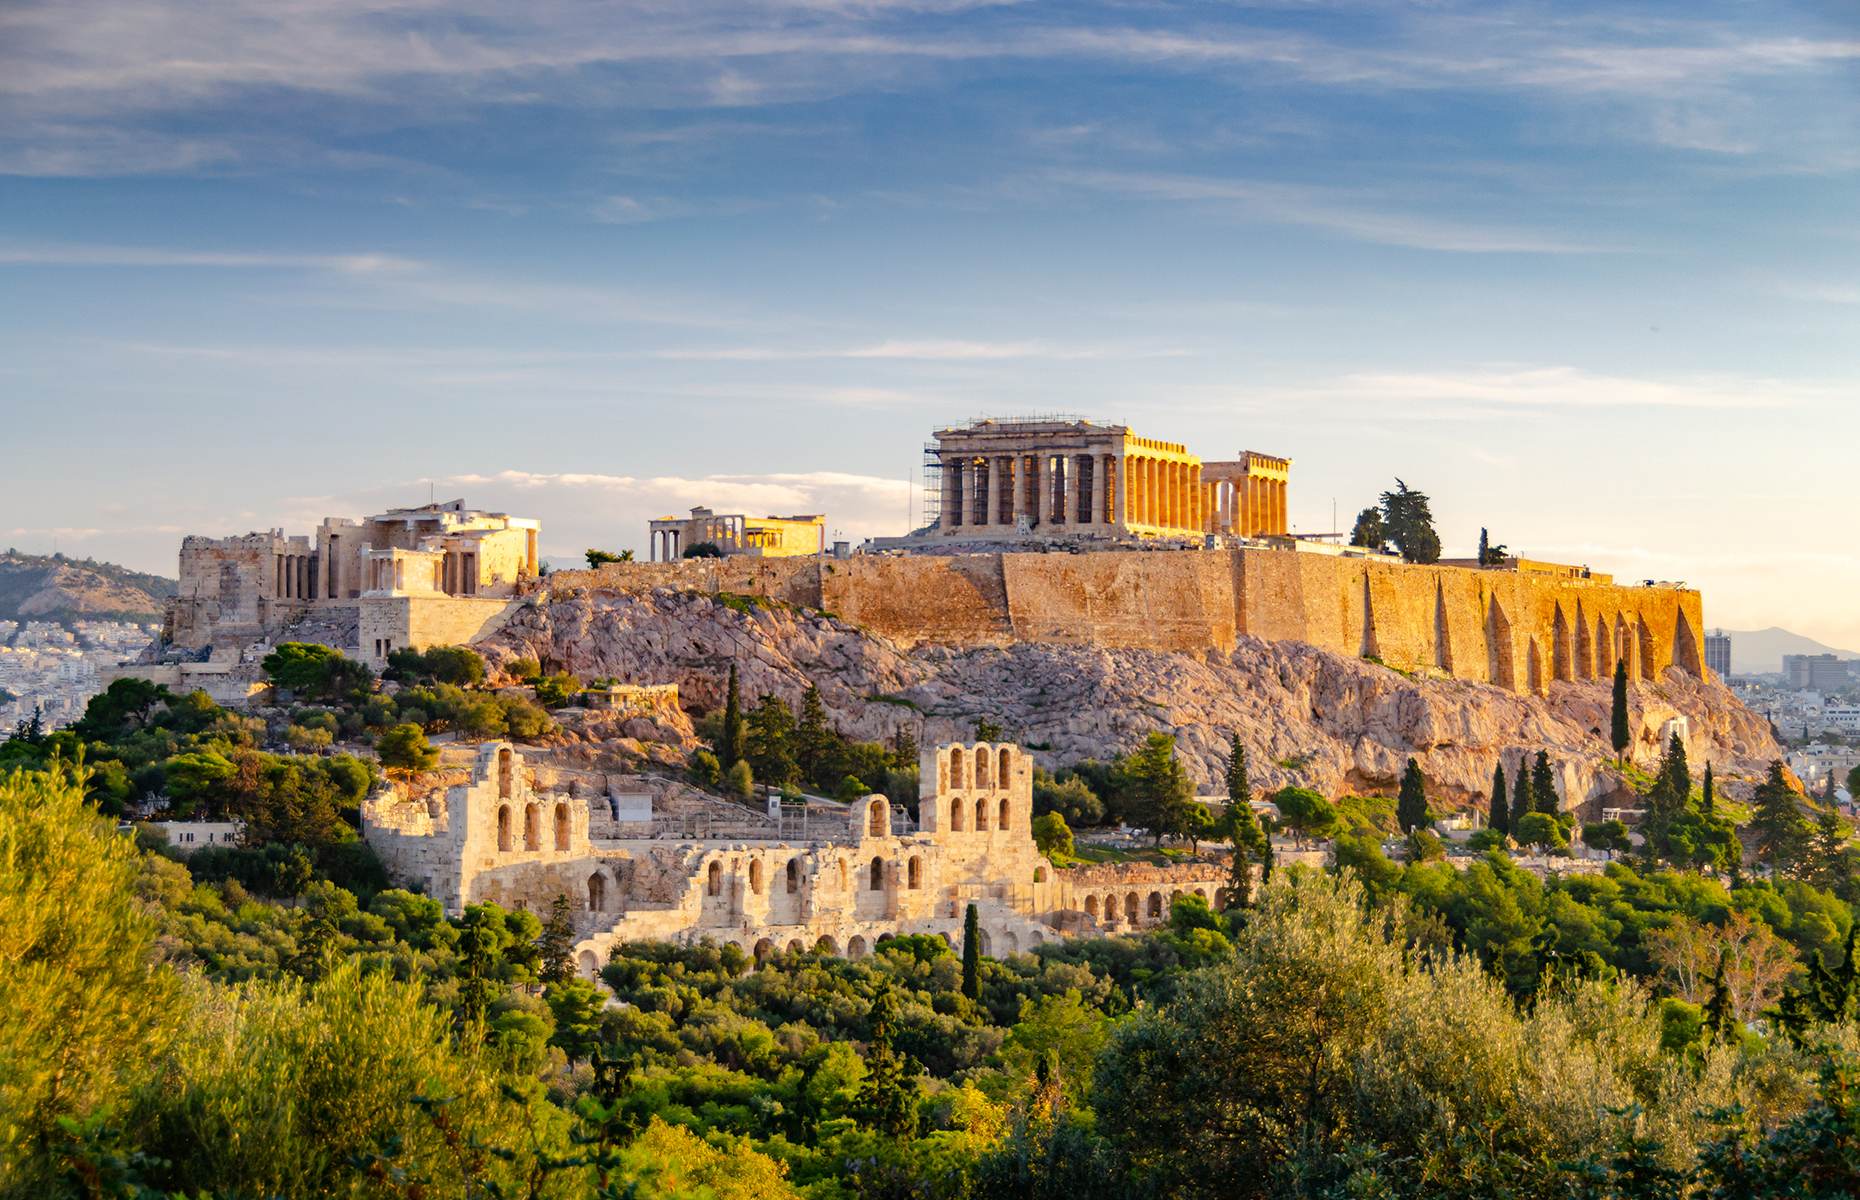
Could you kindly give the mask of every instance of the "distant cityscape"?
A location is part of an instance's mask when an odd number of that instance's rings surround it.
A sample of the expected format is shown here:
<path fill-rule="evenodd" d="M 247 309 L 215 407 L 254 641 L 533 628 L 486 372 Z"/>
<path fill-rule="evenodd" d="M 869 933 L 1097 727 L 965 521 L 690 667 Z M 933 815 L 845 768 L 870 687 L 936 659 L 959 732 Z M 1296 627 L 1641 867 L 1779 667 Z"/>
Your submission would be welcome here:
<path fill-rule="evenodd" d="M 99 671 L 138 655 L 159 633 L 159 626 L 107 621 L 75 621 L 69 630 L 59 623 L 0 621 L 0 689 L 14 698 L 0 703 L 0 722 L 9 731 L 38 710 L 47 732 L 70 724 L 82 717 L 89 699 L 102 690 Z"/>

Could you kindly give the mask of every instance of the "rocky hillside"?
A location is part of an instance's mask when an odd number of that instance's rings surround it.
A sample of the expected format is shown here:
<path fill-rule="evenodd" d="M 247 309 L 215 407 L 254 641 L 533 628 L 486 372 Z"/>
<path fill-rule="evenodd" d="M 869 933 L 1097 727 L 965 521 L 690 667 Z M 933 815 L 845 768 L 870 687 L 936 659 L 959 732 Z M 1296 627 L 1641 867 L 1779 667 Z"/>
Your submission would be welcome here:
<path fill-rule="evenodd" d="M 1300 643 L 1244 638 L 1230 655 L 1196 655 L 1019 644 L 1004 648 L 897 647 L 841 620 L 808 610 L 659 589 L 646 595 L 582 588 L 570 594 L 540 597 L 479 648 L 495 670 L 522 657 L 590 679 L 610 676 L 632 683 L 678 683 L 685 707 L 702 712 L 721 705 L 731 663 L 737 664 L 746 701 L 770 692 L 795 702 L 812 680 L 844 733 L 860 739 L 885 739 L 907 722 L 925 744 L 968 738 L 976 718 L 988 717 L 1054 767 L 1131 750 L 1153 729 L 1175 735 L 1187 767 L 1205 792 L 1221 792 L 1227 741 L 1237 731 L 1247 745 L 1256 789 L 1302 783 L 1330 795 L 1392 793 L 1408 755 L 1418 758 L 1441 802 L 1482 803 L 1496 762 L 1512 772 L 1522 754 L 1549 751 L 1569 803 L 1599 804 L 1621 785 L 1610 767 L 1608 683 L 1555 683 L 1548 698 L 1528 698 L 1467 681 L 1417 678 Z M 1748 789 L 1778 749 L 1766 723 L 1721 687 L 1674 670 L 1658 681 L 1631 687 L 1636 758 L 1645 766 L 1658 759 L 1658 727 L 1674 716 L 1689 717 L 1694 775 L 1709 760 L 1733 796 Z"/>
<path fill-rule="evenodd" d="M 17 620 L 60 621 L 79 617 L 147 622 L 160 621 L 166 598 L 177 593 L 177 580 L 134 572 L 113 564 L 74 560 L 61 555 L 46 557 L 8 552 L 0 557 L 0 619 Z"/>

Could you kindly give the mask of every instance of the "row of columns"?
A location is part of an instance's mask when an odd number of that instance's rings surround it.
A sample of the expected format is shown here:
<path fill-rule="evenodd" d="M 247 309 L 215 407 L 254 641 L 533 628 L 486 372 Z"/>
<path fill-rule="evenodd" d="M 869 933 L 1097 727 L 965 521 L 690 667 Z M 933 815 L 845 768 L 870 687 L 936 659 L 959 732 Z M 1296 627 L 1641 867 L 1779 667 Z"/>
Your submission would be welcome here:
<path fill-rule="evenodd" d="M 404 590 L 404 577 L 405 561 L 397 558 L 378 558 L 370 560 L 370 590 Z"/>
<path fill-rule="evenodd" d="M 1104 453 L 1060 456 L 1024 455 L 945 459 L 943 466 L 942 530 L 964 527 L 1016 529 L 1022 519 L 1036 526 L 1142 525 L 1199 532 L 1205 529 L 1210 508 L 1208 488 L 1201 483 L 1199 464 L 1135 454 L 1121 455 Z"/>
<path fill-rule="evenodd" d="M 477 587 L 477 554 L 449 550 L 443 557 L 442 578 L 438 581 L 440 590 L 451 595 L 475 595 Z"/>
<path fill-rule="evenodd" d="M 1248 476 L 1239 479 L 1219 481 L 1209 485 L 1211 510 L 1215 513 L 1218 526 L 1237 536 L 1284 536 L 1288 529 L 1287 481 Z"/>
<path fill-rule="evenodd" d="M 274 595 L 281 599 L 317 599 L 318 583 L 317 561 L 316 556 L 289 555 L 276 556 L 276 578 L 274 582 Z"/>
<path fill-rule="evenodd" d="M 649 562 L 669 562 L 678 560 L 682 552 L 682 529 L 659 529 L 651 531 L 651 549 Z"/>

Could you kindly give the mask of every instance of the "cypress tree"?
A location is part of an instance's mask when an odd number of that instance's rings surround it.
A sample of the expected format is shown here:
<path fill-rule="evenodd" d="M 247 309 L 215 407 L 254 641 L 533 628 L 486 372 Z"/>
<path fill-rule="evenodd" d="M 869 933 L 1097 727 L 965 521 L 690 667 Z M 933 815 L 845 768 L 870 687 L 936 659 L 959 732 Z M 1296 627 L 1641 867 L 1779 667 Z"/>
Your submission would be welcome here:
<path fill-rule="evenodd" d="M 1619 659 L 1614 676 L 1611 715 L 1611 739 L 1617 758 L 1623 758 L 1631 742 L 1629 727 L 1628 694 L 1628 678 L 1625 660 Z"/>
<path fill-rule="evenodd" d="M 1520 761 L 1514 780 L 1510 828 L 1515 832 L 1524 816 L 1534 811 L 1534 796 L 1528 766 L 1528 752 Z"/>
<path fill-rule="evenodd" d="M 1780 760 L 1771 762 L 1767 780 L 1755 790 L 1752 826 L 1757 835 L 1759 857 L 1778 871 L 1785 871 L 1799 859 L 1807 838 L 1807 823 L 1801 815 L 1796 796 L 1784 774 L 1784 765 Z"/>
<path fill-rule="evenodd" d="M 1558 799 L 1554 784 L 1554 777 L 1547 751 L 1539 751 L 1532 772 L 1532 789 L 1536 811 L 1555 816 L 1558 810 Z"/>
<path fill-rule="evenodd" d="M 1705 1025 L 1714 1041 L 1722 1039 L 1735 1022 L 1731 1004 L 1731 994 L 1725 978 L 1731 960 L 1731 949 L 1727 945 L 1721 951 L 1716 971 L 1711 981 L 1713 993 L 1705 1008 Z"/>
<path fill-rule="evenodd" d="M 1260 882 L 1262 889 L 1270 883 L 1275 863 L 1275 855 L 1269 835 L 1263 841 Z"/>
<path fill-rule="evenodd" d="M 917 770 L 920 762 L 920 752 L 918 743 L 907 724 L 901 724 L 895 732 L 890 755 L 892 769 L 901 770 Z"/>
<path fill-rule="evenodd" d="M 873 1032 L 865 1057 L 867 1076 L 856 1097 L 856 1104 L 861 1122 L 898 1141 L 908 1141 L 916 1136 L 919 1118 L 916 1101 L 917 1085 L 916 1077 L 923 1068 L 908 1055 L 901 1058 L 894 1051 L 897 1003 L 888 985 L 877 994 L 872 1009 Z"/>
<path fill-rule="evenodd" d="M 1239 734 L 1235 733 L 1231 738 L 1230 756 L 1226 774 L 1226 779 L 1230 807 L 1237 804 L 1247 807 L 1250 815 L 1250 785 L 1248 780 L 1246 751 Z"/>
<path fill-rule="evenodd" d="M 792 747 L 793 716 L 786 703 L 771 694 L 763 697 L 750 717 L 751 733 L 746 755 L 756 778 L 766 784 L 778 787 L 793 783 L 799 774 Z"/>
<path fill-rule="evenodd" d="M 1488 819 L 1489 828 L 1509 836 L 1510 829 L 1507 782 L 1501 761 L 1495 765 Z"/>
<path fill-rule="evenodd" d="M 733 663 L 730 670 L 721 743 L 717 748 L 721 767 L 726 771 L 745 756 L 746 730 L 741 707 L 737 666 Z"/>
<path fill-rule="evenodd" d="M 1676 732 L 1670 739 L 1664 768 L 1677 799 L 1678 808 L 1683 810 L 1689 800 L 1691 781 L 1685 745 Z"/>
<path fill-rule="evenodd" d="M 838 781 L 831 779 L 836 739 L 828 724 L 821 695 L 817 685 L 810 685 L 803 697 L 801 716 L 793 735 L 793 752 L 803 778 L 825 788 Z"/>
<path fill-rule="evenodd" d="M 978 911 L 974 903 L 969 903 L 965 915 L 961 991 L 964 996 L 973 1001 L 978 1001 L 980 992 L 980 936 Z"/>
<path fill-rule="evenodd" d="M 573 978 L 573 953 L 574 931 L 570 913 L 570 905 L 566 894 L 559 894 L 552 903 L 550 916 L 537 943 L 542 966 L 540 977 L 544 983 L 561 984 Z"/>
<path fill-rule="evenodd" d="M 1700 808 L 1702 815 L 1709 819 L 1713 817 L 1714 801 L 1714 783 L 1711 763 L 1708 761 L 1705 768 L 1702 789 L 1701 804 Z"/>
<path fill-rule="evenodd" d="M 1410 833 L 1426 825 L 1427 807 L 1425 792 L 1425 777 L 1414 758 L 1409 757 L 1400 784 L 1396 812 L 1398 824 L 1403 833 Z"/>

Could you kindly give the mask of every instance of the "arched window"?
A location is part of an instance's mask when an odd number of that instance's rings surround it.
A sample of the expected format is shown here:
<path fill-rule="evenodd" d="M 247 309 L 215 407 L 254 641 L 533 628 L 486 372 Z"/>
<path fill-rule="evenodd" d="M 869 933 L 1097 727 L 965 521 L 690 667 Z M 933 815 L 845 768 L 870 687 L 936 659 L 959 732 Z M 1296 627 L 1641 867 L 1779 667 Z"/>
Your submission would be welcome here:
<path fill-rule="evenodd" d="M 1148 898 L 1148 914 L 1151 919 L 1160 919 L 1162 915 L 1162 898 L 1160 893 L 1152 892 Z"/>
<path fill-rule="evenodd" d="M 590 912 L 605 912 L 605 894 L 606 882 L 603 875 L 597 872 L 588 878 L 588 906 Z"/>
<path fill-rule="evenodd" d="M 960 798 L 951 801 L 951 827 L 953 831 L 964 831 L 964 803 Z"/>
<path fill-rule="evenodd" d="M 1136 893 L 1132 892 L 1127 894 L 1125 901 L 1126 918 L 1129 923 L 1136 924 L 1140 918 L 1140 906 L 1139 899 Z"/>
<path fill-rule="evenodd" d="M 1010 829 L 1010 801 L 1004 797 L 999 803 L 999 816 L 997 828 L 1004 831 Z"/>
<path fill-rule="evenodd" d="M 506 748 L 499 751 L 498 758 L 499 794 L 501 799 L 510 799 L 512 791 L 512 751 Z"/>
<path fill-rule="evenodd" d="M 1170 905 L 1172 909 L 1174 902 L 1182 897 L 1183 893 L 1177 889 L 1176 891 L 1172 891 L 1170 898 Z"/>
<path fill-rule="evenodd" d="M 709 865 L 707 874 L 708 888 L 708 895 L 713 897 L 721 895 L 722 868 L 720 863 L 714 861 Z"/>
<path fill-rule="evenodd" d="M 980 832 L 987 831 L 988 827 L 987 802 L 978 798 L 975 802 L 975 831 Z"/>
<path fill-rule="evenodd" d="M 883 801 L 877 800 L 869 801 L 868 828 L 869 836 L 876 837 L 886 836 L 886 807 Z"/>
<path fill-rule="evenodd" d="M 1097 897 L 1093 896 L 1087 896 L 1085 903 L 1085 912 L 1095 919 L 1099 914 L 1099 905 Z"/>
<path fill-rule="evenodd" d="M 964 789 L 964 755 L 960 749 L 953 749 L 950 754 L 951 784 L 952 788 L 959 790 Z"/>
<path fill-rule="evenodd" d="M 883 863 L 882 858 L 876 857 L 871 861 L 870 870 L 870 891 L 883 891 Z"/>
<path fill-rule="evenodd" d="M 1008 748 L 1001 748 L 998 753 L 997 787 L 1004 788 L 1008 787 L 1011 776 L 1010 751 Z"/>
<path fill-rule="evenodd" d="M 570 826 L 569 811 L 566 804 L 557 804 L 555 808 L 554 821 L 555 847 L 556 851 L 568 851 L 570 847 Z"/>
<path fill-rule="evenodd" d="M 848 956 L 857 959 L 865 956 L 867 949 L 867 945 L 864 938 L 860 936 L 854 936 L 848 942 Z"/>
<path fill-rule="evenodd" d="M 759 962 L 768 958 L 773 952 L 773 942 L 769 939 L 763 938 L 756 943 L 753 950 L 754 957 Z"/>
<path fill-rule="evenodd" d="M 497 822 L 498 850 L 502 852 L 507 852 L 511 850 L 511 815 L 509 805 L 499 807 Z"/>
<path fill-rule="evenodd" d="M 1046 873 L 1045 868 L 1035 868 L 1034 875 L 1034 883 L 1043 883 L 1046 879 Z"/>
<path fill-rule="evenodd" d="M 525 806 L 524 829 L 525 848 L 529 851 L 536 851 L 541 849 L 541 843 L 539 825 L 539 817 L 536 804 L 532 803 Z"/>
<path fill-rule="evenodd" d="M 922 885 L 922 861 L 920 857 L 914 856 L 908 860 L 907 871 L 907 885 L 909 889 L 920 889 Z"/>
<path fill-rule="evenodd" d="M 753 893 L 758 894 L 762 893 L 762 862 L 758 859 L 752 859 L 750 864 L 749 875 L 750 888 Z"/>
<path fill-rule="evenodd" d="M 790 859 L 787 864 L 785 873 L 786 877 L 785 889 L 788 894 L 793 894 L 798 892 L 799 872 L 798 860 Z"/>
<path fill-rule="evenodd" d="M 975 754 L 975 786 L 978 790 L 990 787 L 989 755 L 986 750 L 978 748 Z"/>

